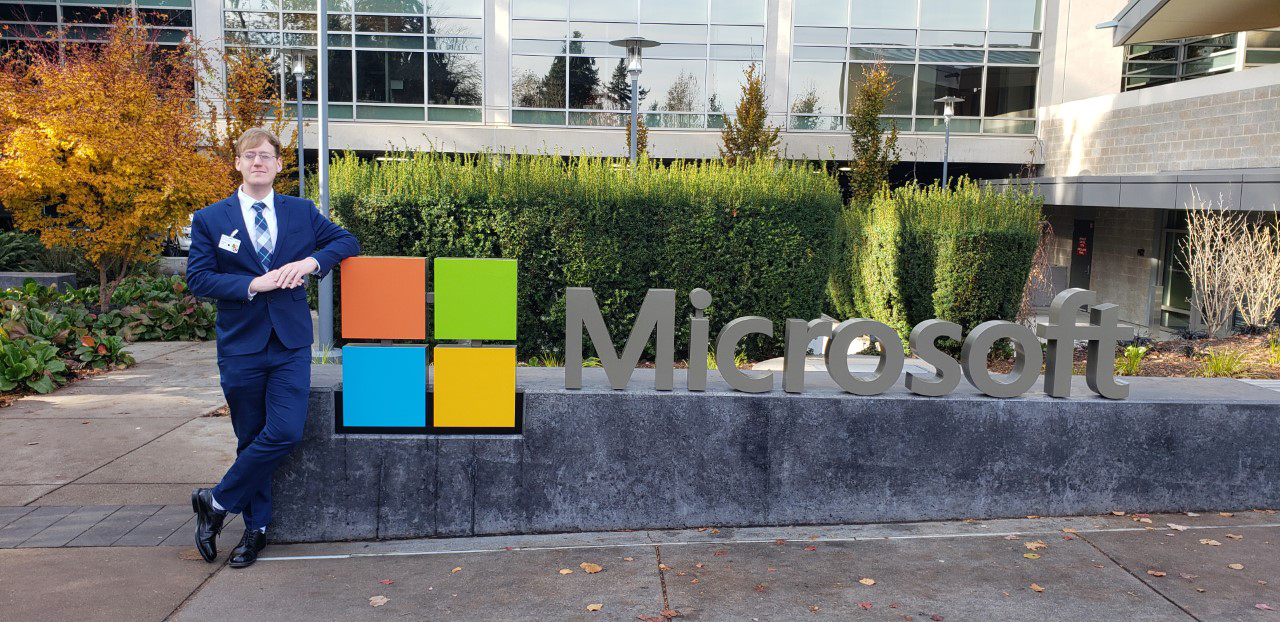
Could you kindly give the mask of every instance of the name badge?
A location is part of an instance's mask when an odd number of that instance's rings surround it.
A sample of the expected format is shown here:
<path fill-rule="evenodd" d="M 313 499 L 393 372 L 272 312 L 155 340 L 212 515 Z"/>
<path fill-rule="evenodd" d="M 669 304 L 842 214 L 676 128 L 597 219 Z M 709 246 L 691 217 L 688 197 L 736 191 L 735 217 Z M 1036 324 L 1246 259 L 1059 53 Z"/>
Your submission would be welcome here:
<path fill-rule="evenodd" d="M 221 237 L 219 244 L 219 248 L 233 253 L 238 253 L 238 251 L 241 241 L 234 237 L 223 234 Z"/>

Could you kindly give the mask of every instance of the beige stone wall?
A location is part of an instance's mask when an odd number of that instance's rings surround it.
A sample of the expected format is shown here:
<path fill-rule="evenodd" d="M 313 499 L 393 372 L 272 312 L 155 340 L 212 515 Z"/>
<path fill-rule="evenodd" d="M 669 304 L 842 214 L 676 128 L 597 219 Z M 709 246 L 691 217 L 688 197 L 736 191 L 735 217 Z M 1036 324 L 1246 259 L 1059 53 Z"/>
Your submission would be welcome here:
<path fill-rule="evenodd" d="M 1045 176 L 1142 175 L 1176 171 L 1280 167 L 1280 64 L 1120 94 L 1077 101 L 1042 109 L 1041 136 L 1044 143 Z"/>

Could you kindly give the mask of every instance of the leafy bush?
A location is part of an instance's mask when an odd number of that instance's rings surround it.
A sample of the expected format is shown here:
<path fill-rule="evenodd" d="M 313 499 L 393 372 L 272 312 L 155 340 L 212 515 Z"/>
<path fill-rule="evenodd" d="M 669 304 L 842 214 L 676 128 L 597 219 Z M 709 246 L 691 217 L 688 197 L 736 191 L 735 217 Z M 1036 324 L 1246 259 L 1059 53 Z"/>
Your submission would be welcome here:
<path fill-rule="evenodd" d="M 831 299 L 841 317 L 865 316 L 892 326 L 906 340 L 913 325 L 933 317 L 958 323 L 967 330 L 992 319 L 1015 320 L 1038 238 L 1042 201 L 1030 193 L 1013 189 L 997 191 L 981 187 L 978 183 L 962 177 L 953 191 L 940 186 L 882 189 L 868 209 L 846 211 L 846 224 L 861 229 L 848 232 L 847 254 L 836 259 L 850 266 L 845 272 L 852 282 L 831 285 Z"/>
<path fill-rule="evenodd" d="M 36 235 L 28 233 L 9 231 L 11 232 L 0 232 L 0 271 L 30 271 L 36 269 L 44 249 Z"/>
<path fill-rule="evenodd" d="M 1244 352 L 1230 350 L 1218 350 L 1208 352 L 1205 357 L 1201 372 L 1204 377 L 1221 377 L 1234 378 L 1245 377 L 1247 370 Z"/>
<path fill-rule="evenodd" d="M 622 161 L 602 158 L 501 155 L 457 156 L 415 152 L 378 162 L 361 161 L 351 154 L 336 159 L 331 169 L 331 198 L 335 219 L 361 240 L 365 255 L 516 258 L 521 262 L 517 325 L 521 358 L 563 349 L 565 287 L 593 286 L 606 321 L 616 336 L 631 325 L 648 288 L 672 288 L 683 294 L 696 287 L 708 288 L 715 298 L 707 314 L 717 326 L 742 315 L 761 315 L 779 322 L 787 318 L 816 318 L 820 312 L 829 271 L 830 246 L 841 199 L 833 180 L 801 164 L 756 162 L 731 168 L 719 162 L 661 164 L 643 158 L 633 171 Z M 757 336 L 746 340 L 748 356 L 759 359 L 780 352 L 781 329 L 773 339 Z M 677 348 L 687 347 L 688 324 L 678 321 Z"/>
<path fill-rule="evenodd" d="M 1125 347 L 1122 356 L 1117 358 L 1116 363 L 1116 370 L 1120 375 L 1129 376 L 1134 376 L 1139 375 L 1142 360 L 1151 349 L 1145 346 L 1131 345 Z"/>
<path fill-rule="evenodd" d="M 73 355 L 86 366 L 95 369 L 104 369 L 110 367 L 122 369 L 135 364 L 134 356 L 124 350 L 126 341 L 121 336 L 105 335 L 99 332 L 93 335 L 87 335 L 82 337 Z"/>
<path fill-rule="evenodd" d="M 42 394 L 51 392 L 57 385 L 65 381 L 63 375 L 67 368 L 66 363 L 58 357 L 58 349 L 48 342 L 31 339 L 20 339 L 16 340 L 0 340 L 0 391 L 11 391 L 23 385 Z"/>

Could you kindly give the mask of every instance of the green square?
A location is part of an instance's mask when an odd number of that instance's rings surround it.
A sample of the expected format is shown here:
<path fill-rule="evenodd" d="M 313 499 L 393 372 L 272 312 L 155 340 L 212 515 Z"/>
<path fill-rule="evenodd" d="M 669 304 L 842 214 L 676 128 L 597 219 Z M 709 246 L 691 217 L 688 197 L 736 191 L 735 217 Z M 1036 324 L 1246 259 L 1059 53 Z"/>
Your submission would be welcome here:
<path fill-rule="evenodd" d="M 517 261 L 508 259 L 474 259 L 436 258 L 433 265 L 434 291 L 434 334 L 436 339 L 455 340 L 493 340 L 514 341 L 516 337 L 517 291 Z"/>

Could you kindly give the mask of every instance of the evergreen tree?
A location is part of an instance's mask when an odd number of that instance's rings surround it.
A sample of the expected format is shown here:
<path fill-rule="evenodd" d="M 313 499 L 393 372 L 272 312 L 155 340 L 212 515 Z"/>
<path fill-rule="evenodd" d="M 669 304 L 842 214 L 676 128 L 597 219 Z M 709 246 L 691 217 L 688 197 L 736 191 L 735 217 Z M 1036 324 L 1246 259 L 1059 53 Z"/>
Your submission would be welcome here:
<path fill-rule="evenodd" d="M 742 96 L 736 107 L 734 120 L 724 115 L 724 127 L 722 131 L 723 145 L 720 150 L 720 157 L 730 164 L 762 157 L 776 157 L 780 129 L 767 123 L 767 109 L 763 75 L 757 72 L 756 64 L 752 64 L 744 73 L 746 81 L 741 88 Z"/>
<path fill-rule="evenodd" d="M 897 144 L 898 134 L 896 123 L 892 123 L 887 133 L 882 129 L 880 117 L 893 93 L 896 84 L 883 63 L 878 63 L 868 69 L 864 67 L 862 80 L 857 83 L 852 94 L 847 121 L 851 135 L 853 159 L 850 163 L 850 188 L 853 205 L 869 204 L 882 184 L 887 182 L 890 169 L 899 162 L 900 152 Z"/>
<path fill-rule="evenodd" d="M 600 84 L 595 58 L 583 56 L 570 56 L 568 63 L 569 82 L 568 86 L 569 108 L 582 109 L 598 108 L 600 104 L 597 90 Z M 569 45 L 571 54 L 581 54 L 583 50 L 582 43 L 578 41 L 574 41 Z M 580 32 L 575 31 L 572 35 L 576 38 L 581 36 Z"/>
<path fill-rule="evenodd" d="M 613 72 L 610 80 L 606 88 L 607 96 L 619 110 L 629 110 L 631 99 L 631 82 L 627 73 L 625 60 L 619 60 Z M 639 92 L 639 99 L 642 104 L 649 93 L 649 89 L 641 88 Z"/>

